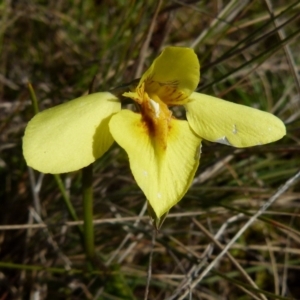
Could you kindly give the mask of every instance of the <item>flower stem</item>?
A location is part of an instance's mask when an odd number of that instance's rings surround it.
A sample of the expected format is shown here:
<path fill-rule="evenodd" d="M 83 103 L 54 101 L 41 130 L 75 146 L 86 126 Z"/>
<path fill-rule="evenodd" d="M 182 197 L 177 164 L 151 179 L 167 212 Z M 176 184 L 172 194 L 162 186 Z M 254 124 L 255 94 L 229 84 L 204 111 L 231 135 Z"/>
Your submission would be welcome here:
<path fill-rule="evenodd" d="M 86 256 L 91 263 L 95 260 L 94 233 L 93 220 L 93 191 L 92 184 L 93 172 L 93 168 L 92 164 L 82 169 L 82 178 L 83 200 L 83 212 L 84 224 L 83 228 L 84 232 L 84 240 L 85 250 Z"/>
<path fill-rule="evenodd" d="M 73 206 L 70 200 L 70 198 L 66 192 L 64 185 L 61 178 L 58 174 L 54 174 L 53 176 L 54 176 L 56 182 L 61 193 L 66 206 L 70 215 L 74 221 L 78 221 L 79 219 Z M 80 225 L 77 226 L 80 237 L 82 241 L 84 240 L 83 235 L 83 227 Z"/>
<path fill-rule="evenodd" d="M 38 103 L 36 95 L 34 90 L 30 82 L 28 84 L 28 88 L 30 93 L 32 104 L 33 109 L 34 111 L 34 115 L 38 113 L 39 111 Z"/>

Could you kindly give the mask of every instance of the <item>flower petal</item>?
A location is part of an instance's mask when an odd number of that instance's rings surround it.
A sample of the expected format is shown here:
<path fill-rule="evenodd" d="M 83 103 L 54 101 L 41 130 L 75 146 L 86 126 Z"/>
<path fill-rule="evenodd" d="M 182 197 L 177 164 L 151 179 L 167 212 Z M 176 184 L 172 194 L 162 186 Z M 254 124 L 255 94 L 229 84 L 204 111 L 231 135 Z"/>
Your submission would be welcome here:
<path fill-rule="evenodd" d="M 134 113 L 128 110 L 124 110 L 113 116 L 109 124 L 111 132 L 117 143 L 124 148 L 129 157 L 131 170 L 136 181 L 145 194 L 157 216 L 159 218 L 178 202 L 183 197 L 190 185 L 199 164 L 200 150 L 201 139 L 196 136 L 190 128 L 187 122 L 173 119 L 170 120 L 167 141 L 167 145 L 163 156 L 160 149 L 156 149 L 158 141 L 154 141 L 155 137 L 151 137 L 144 123 L 140 114 Z"/>
<path fill-rule="evenodd" d="M 285 126 L 282 121 L 272 114 L 249 107 L 233 103 L 200 93 L 193 93 L 190 97 L 190 101 L 185 106 L 187 113 L 187 118 L 190 125 L 195 132 L 202 138 L 213 142 L 217 142 L 237 147 L 245 147 L 259 145 L 269 143 L 277 140 L 283 137 L 286 133 Z"/>
<path fill-rule="evenodd" d="M 193 50 L 188 48 L 174 47 L 167 47 L 154 61 L 148 70 L 144 74 L 141 79 L 138 88 L 145 81 L 145 91 L 149 94 L 150 98 L 154 94 L 158 96 L 162 101 L 169 105 L 179 105 L 187 102 L 188 97 L 195 89 L 199 83 L 200 73 L 200 67 L 198 59 Z"/>
<path fill-rule="evenodd" d="M 109 131 L 108 125 L 111 115 L 119 111 L 121 107 L 116 97 L 110 93 L 105 92 L 87 95 L 46 110 L 38 114 L 28 123 L 23 140 L 23 151 L 25 159 L 28 165 L 37 170 L 44 173 L 62 173 L 77 170 L 90 164 L 106 152 L 113 142 L 113 139 Z"/>

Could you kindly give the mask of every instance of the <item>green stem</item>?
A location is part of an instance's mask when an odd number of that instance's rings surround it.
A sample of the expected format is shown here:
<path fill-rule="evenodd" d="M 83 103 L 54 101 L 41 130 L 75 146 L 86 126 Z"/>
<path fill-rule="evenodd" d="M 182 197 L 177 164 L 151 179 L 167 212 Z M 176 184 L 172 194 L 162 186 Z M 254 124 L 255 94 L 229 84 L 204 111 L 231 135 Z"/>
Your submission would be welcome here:
<path fill-rule="evenodd" d="M 68 195 L 67 194 L 63 183 L 60 176 L 57 174 L 55 174 L 53 175 L 61 193 L 65 204 L 71 217 L 74 221 L 79 221 L 79 219 L 73 206 Z M 84 242 L 83 231 L 83 227 L 80 225 L 77 226 L 79 233 L 80 237 L 82 241 L 83 244 Z"/>
<path fill-rule="evenodd" d="M 38 113 L 39 111 L 38 103 L 35 92 L 31 84 L 32 83 L 28 83 L 28 88 L 30 93 L 32 104 L 33 109 L 34 111 L 34 115 Z"/>
<path fill-rule="evenodd" d="M 84 241 L 86 257 L 92 262 L 95 260 L 95 253 L 94 238 L 93 215 L 93 190 L 92 186 L 93 172 L 93 168 L 92 164 L 82 169 L 82 178 L 83 200 L 83 212 L 84 224 L 83 228 L 84 232 Z"/>

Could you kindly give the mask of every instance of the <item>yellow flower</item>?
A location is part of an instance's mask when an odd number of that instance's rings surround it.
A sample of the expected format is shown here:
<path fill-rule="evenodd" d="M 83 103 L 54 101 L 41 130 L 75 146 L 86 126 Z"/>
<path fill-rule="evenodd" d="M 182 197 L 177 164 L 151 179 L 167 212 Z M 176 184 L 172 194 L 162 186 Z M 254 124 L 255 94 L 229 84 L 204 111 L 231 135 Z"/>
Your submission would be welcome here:
<path fill-rule="evenodd" d="M 135 101 L 140 112 L 134 112 L 127 109 L 121 110 L 121 104 L 117 97 L 108 92 L 104 92 L 87 95 L 38 113 L 28 124 L 23 141 L 23 151 L 27 164 L 38 171 L 46 173 L 61 173 L 74 171 L 89 165 L 106 152 L 115 140 L 128 154 L 131 170 L 136 181 L 148 200 L 158 219 L 162 216 L 183 197 L 191 183 L 199 164 L 201 140 L 204 139 L 237 147 L 245 147 L 264 144 L 275 141 L 283 137 L 286 132 L 285 127 L 281 120 L 271 114 L 252 108 L 232 103 L 210 96 L 194 92 L 199 82 L 200 68 L 197 57 L 192 49 L 176 47 L 168 47 L 160 55 L 142 77 L 134 91 L 128 91 L 122 95 Z M 183 104 L 187 112 L 187 120 L 179 120 L 173 117 L 169 107 Z"/>

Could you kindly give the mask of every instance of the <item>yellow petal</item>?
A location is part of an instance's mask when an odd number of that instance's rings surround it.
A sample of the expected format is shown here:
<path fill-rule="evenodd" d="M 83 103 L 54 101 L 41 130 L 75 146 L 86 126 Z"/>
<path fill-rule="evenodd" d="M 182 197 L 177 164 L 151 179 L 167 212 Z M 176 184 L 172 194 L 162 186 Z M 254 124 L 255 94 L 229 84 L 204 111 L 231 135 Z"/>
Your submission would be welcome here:
<path fill-rule="evenodd" d="M 190 97 L 190 101 L 185 106 L 187 113 L 187 118 L 190 125 L 195 132 L 202 138 L 213 142 L 217 142 L 237 147 L 245 147 L 259 145 L 269 143 L 277 140 L 283 137 L 286 133 L 285 126 L 282 121 L 272 114 L 249 107 L 233 103 L 200 93 L 193 93 Z"/>
<path fill-rule="evenodd" d="M 183 197 L 190 185 L 199 164 L 200 150 L 201 139 L 194 134 L 187 122 L 173 119 L 170 120 L 165 155 L 161 155 L 161 149 L 156 149 L 154 138 L 149 136 L 149 132 L 142 119 L 141 115 L 127 110 L 124 110 L 113 116 L 109 124 L 111 132 L 116 141 L 128 154 L 132 173 L 137 183 L 146 196 L 157 216 L 159 218 L 178 202 Z"/>
<path fill-rule="evenodd" d="M 109 131 L 108 125 L 111 115 L 120 110 L 120 104 L 115 96 L 107 92 L 87 95 L 46 110 L 38 114 L 28 123 L 23 140 L 23 154 L 28 165 L 37 170 L 44 173 L 62 173 L 77 170 L 90 164 L 106 152 L 113 142 L 113 139 Z"/>
<path fill-rule="evenodd" d="M 200 67 L 198 59 L 193 50 L 189 48 L 173 47 L 167 47 L 154 61 L 148 70 L 144 74 L 141 79 L 138 88 L 145 82 L 145 90 L 151 98 L 153 94 L 157 95 L 162 101 L 169 105 L 177 105 L 186 103 L 189 96 L 195 89 L 199 83 L 200 73 Z"/>

